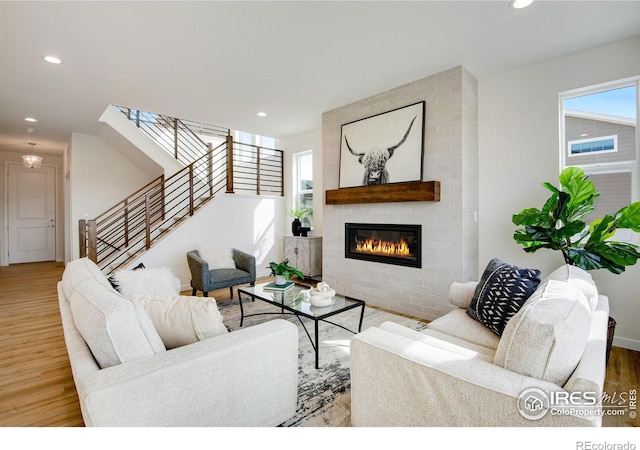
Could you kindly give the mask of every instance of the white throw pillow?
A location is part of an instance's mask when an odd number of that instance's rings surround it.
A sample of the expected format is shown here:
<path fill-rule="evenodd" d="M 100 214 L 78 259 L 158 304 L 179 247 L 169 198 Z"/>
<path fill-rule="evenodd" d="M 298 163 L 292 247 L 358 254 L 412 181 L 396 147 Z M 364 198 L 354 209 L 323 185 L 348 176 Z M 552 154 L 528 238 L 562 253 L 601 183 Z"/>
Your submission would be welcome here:
<path fill-rule="evenodd" d="M 510 319 L 505 328 L 496 350 L 494 364 L 516 373 L 551 382 L 562 388 L 579 363 L 585 349 L 591 326 L 591 314 L 588 303 L 583 293 L 577 286 L 556 280 L 549 280 L 542 284 L 517 313 Z"/>
<path fill-rule="evenodd" d="M 467 309 L 471 303 L 478 283 L 479 282 L 471 281 L 466 283 L 454 282 L 451 284 L 449 292 L 449 297 L 451 304 L 460 308 Z"/>
<path fill-rule="evenodd" d="M 597 305 L 599 296 L 597 288 L 590 273 L 576 266 L 565 264 L 552 272 L 545 280 L 556 280 L 565 282 L 577 286 L 584 294 L 589 304 L 591 313 L 593 312 Z"/>
<path fill-rule="evenodd" d="M 235 269 L 236 267 L 233 257 L 232 248 L 225 244 L 221 243 L 207 243 L 209 244 L 204 244 L 198 247 L 198 252 L 201 258 L 208 262 L 209 270 L 222 269 Z"/>
<path fill-rule="evenodd" d="M 91 279 L 78 283 L 70 297 L 70 305 L 76 327 L 84 339 L 100 367 L 105 368 L 166 351 L 160 337 L 145 311 L 126 298 L 114 291 L 111 287 L 100 284 Z"/>
<path fill-rule="evenodd" d="M 227 333 L 227 329 L 218 310 L 215 299 L 202 297 L 180 296 L 141 296 L 132 298 L 132 302 L 139 306 L 146 312 L 167 349 L 175 348 Z"/>
<path fill-rule="evenodd" d="M 137 270 L 119 270 L 114 273 L 113 277 L 118 286 L 120 294 L 130 299 L 137 296 L 172 296 L 179 295 L 180 291 L 180 283 L 170 268 L 146 268 Z"/>

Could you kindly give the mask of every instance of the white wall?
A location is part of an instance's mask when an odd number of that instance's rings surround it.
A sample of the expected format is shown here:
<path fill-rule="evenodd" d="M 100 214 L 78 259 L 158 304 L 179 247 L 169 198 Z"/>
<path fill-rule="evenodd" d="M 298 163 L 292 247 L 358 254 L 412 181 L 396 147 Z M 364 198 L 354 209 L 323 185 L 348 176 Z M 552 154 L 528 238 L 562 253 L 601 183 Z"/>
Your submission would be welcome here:
<path fill-rule="evenodd" d="M 118 151 L 96 136 L 77 133 L 73 133 L 67 152 L 67 158 L 69 165 L 69 198 L 65 199 L 69 207 L 68 219 L 70 223 L 66 226 L 67 238 L 70 242 L 70 254 L 65 255 L 67 261 L 77 258 L 79 254 L 78 220 L 85 218 L 92 219 L 148 183 L 154 178 L 127 159 Z"/>
<path fill-rule="evenodd" d="M 323 215 L 324 195 L 322 169 L 322 129 L 318 128 L 307 132 L 288 137 L 279 141 L 278 148 L 284 149 L 285 153 L 284 157 L 285 161 L 284 167 L 285 173 L 285 200 L 287 206 L 294 206 L 293 194 L 295 181 L 292 171 L 292 159 L 294 154 L 310 150 L 313 150 L 313 186 L 314 184 L 313 201 L 314 229 L 312 234 L 315 236 L 322 236 L 323 228 Z M 289 226 L 285 232 L 291 235 L 291 230 Z M 287 221 L 291 222 L 292 218 L 286 214 Z"/>
<path fill-rule="evenodd" d="M 145 133 L 140 130 L 120 112 L 113 107 L 109 105 L 98 120 L 103 124 L 99 131 L 98 136 L 115 149 L 119 151 L 141 169 L 154 178 L 164 173 L 167 178 L 183 168 L 184 166 Z"/>
<path fill-rule="evenodd" d="M 269 261 L 282 261 L 283 255 L 284 204 L 284 197 L 250 196 L 234 194 L 223 194 L 195 214 L 192 218 L 181 225 L 166 238 L 157 243 L 141 257 L 131 263 L 131 267 L 141 262 L 147 267 L 170 267 L 180 279 L 183 290 L 190 290 L 191 276 L 187 265 L 186 253 L 197 248 L 201 244 L 212 242 L 220 242 L 254 255 L 256 259 L 256 268 L 257 276 L 266 276 L 271 273 L 267 268 Z"/>
<path fill-rule="evenodd" d="M 560 168 L 558 94 L 563 91 L 634 76 L 640 74 L 640 37 L 547 61 L 479 81 L 479 143 L 480 211 L 480 271 L 494 255 L 512 263 L 541 269 L 544 276 L 563 263 L 561 254 L 550 250 L 541 250 L 532 255 L 524 252 L 512 238 L 515 227 L 511 221 L 512 215 L 527 207 L 541 207 L 549 193 L 541 185 L 545 180 L 556 184 Z M 609 296 L 612 316 L 617 320 L 615 345 L 640 350 L 640 299 L 637 294 L 637 281 L 640 276 L 640 266 L 635 265 L 618 277 L 602 269 L 592 273 L 600 291 Z"/>
<path fill-rule="evenodd" d="M 56 223 L 57 227 L 56 240 L 56 261 L 62 261 L 64 253 L 64 240 L 65 236 L 64 215 L 64 196 L 63 173 L 63 158 L 59 156 L 40 154 L 43 158 L 42 164 L 46 166 L 52 166 L 56 168 L 56 216 L 57 214 Z M 6 192 L 7 182 L 6 178 L 8 167 L 8 163 L 13 163 L 22 164 L 22 153 L 6 152 L 0 152 L 0 195 L 3 205 L 0 209 L 0 243 L 0 265 L 4 266 L 8 265 L 8 238 L 6 234 L 7 230 L 6 201 Z M 31 149 L 25 149 L 25 155 Z"/>

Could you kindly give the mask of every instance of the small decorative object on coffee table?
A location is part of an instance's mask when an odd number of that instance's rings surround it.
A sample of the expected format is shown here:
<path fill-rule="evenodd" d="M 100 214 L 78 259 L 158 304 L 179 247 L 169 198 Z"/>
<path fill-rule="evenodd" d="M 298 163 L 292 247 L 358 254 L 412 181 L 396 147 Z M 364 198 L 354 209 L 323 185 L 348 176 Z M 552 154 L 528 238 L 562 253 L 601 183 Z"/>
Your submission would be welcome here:
<path fill-rule="evenodd" d="M 310 302 L 313 306 L 322 307 L 327 306 L 331 304 L 336 293 L 326 282 L 319 282 L 316 287 L 310 290 Z"/>
<path fill-rule="evenodd" d="M 282 286 L 286 285 L 289 278 L 293 275 L 297 275 L 300 279 L 304 279 L 303 273 L 295 267 L 289 265 L 288 259 L 284 259 L 282 262 L 278 263 L 271 261 L 268 267 L 271 271 L 271 275 L 276 275 L 275 286 Z"/>
<path fill-rule="evenodd" d="M 280 285 L 278 284 L 274 281 L 269 283 L 265 285 L 263 289 L 266 291 L 282 292 L 294 287 L 294 283 L 290 281 L 288 281 Z"/>

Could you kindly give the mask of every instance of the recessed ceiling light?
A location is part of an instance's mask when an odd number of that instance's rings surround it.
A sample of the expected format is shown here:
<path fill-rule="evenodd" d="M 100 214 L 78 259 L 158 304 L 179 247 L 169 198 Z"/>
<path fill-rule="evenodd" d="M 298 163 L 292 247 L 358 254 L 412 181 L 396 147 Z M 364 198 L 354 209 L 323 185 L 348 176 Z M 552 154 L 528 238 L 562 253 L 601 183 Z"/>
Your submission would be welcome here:
<path fill-rule="evenodd" d="M 264 112 L 259 112 L 256 114 L 260 117 L 265 117 L 268 115 Z"/>
<path fill-rule="evenodd" d="M 62 62 L 60 59 L 54 56 L 45 56 L 43 59 L 48 62 L 52 64 L 61 64 Z"/>
<path fill-rule="evenodd" d="M 30 122 L 37 122 L 37 119 L 36 119 L 32 117 L 27 117 L 23 120 Z"/>
<path fill-rule="evenodd" d="M 520 9 L 525 8 L 532 4 L 534 0 L 511 0 L 509 3 L 509 7 L 512 9 Z"/>

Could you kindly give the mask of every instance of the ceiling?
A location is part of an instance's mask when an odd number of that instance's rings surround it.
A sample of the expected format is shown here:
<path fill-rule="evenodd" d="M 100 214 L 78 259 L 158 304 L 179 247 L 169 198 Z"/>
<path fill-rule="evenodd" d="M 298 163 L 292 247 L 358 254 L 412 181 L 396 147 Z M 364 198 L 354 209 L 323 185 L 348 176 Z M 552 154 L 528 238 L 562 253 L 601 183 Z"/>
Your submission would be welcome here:
<path fill-rule="evenodd" d="M 640 1 L 538 1 L 524 10 L 510 10 L 507 0 L 495 1 L 416 1 L 402 2 L 296 1 L 96 2 L 0 2 L 0 151 L 25 152 L 34 141 L 38 153 L 62 153 L 72 132 L 97 133 L 99 117 L 108 104 L 116 104 L 280 138 L 321 127 L 321 113 L 461 64 L 479 80 L 522 66 L 640 34 Z M 50 53 L 62 59 L 64 64 L 52 65 L 41 59 Z M 39 119 L 34 125 L 23 121 L 28 115 Z M 259 111 L 267 112 L 267 117 L 257 117 Z M 28 134 L 28 125 L 36 129 Z"/>

